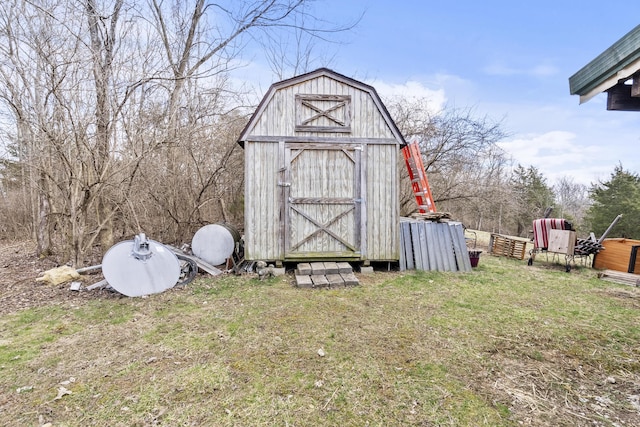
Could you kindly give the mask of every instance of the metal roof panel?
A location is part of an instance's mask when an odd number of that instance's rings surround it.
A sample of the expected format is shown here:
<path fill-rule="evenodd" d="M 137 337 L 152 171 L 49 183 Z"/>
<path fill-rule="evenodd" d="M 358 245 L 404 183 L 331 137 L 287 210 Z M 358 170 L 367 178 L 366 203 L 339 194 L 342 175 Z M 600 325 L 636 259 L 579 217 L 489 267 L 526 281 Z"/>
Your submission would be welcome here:
<path fill-rule="evenodd" d="M 569 78 L 570 92 L 573 95 L 585 96 L 601 85 L 609 80 L 630 65 L 640 59 L 640 24 L 624 36 Z M 625 78 L 629 76 L 619 76 Z"/>

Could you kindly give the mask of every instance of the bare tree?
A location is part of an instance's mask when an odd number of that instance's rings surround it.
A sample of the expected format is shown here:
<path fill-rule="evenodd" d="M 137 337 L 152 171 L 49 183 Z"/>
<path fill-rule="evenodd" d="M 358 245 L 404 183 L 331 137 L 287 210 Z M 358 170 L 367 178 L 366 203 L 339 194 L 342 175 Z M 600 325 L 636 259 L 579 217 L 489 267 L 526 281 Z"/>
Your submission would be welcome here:
<path fill-rule="evenodd" d="M 168 228 L 175 238 L 186 238 L 197 221 L 193 207 L 202 206 L 204 194 L 218 197 L 219 213 L 224 220 L 227 216 L 225 199 L 213 195 L 230 186 L 223 182 L 221 172 L 227 170 L 226 164 L 240 155 L 238 148 L 228 136 L 218 139 L 223 132 L 210 128 L 224 123 L 232 128 L 242 121 L 236 110 L 241 101 L 229 92 L 228 71 L 234 67 L 233 62 L 247 43 L 259 41 L 262 46 L 271 46 L 281 31 L 305 35 L 313 39 L 344 29 L 324 26 L 308 14 L 308 1 L 228 1 L 214 4 L 203 0 L 196 1 L 192 8 L 182 3 L 166 4 L 157 0 L 152 0 L 153 26 L 161 43 L 167 70 L 161 73 L 162 80 L 158 80 L 166 94 L 168 101 L 163 112 L 164 120 L 161 126 L 162 144 L 166 152 L 165 180 L 160 185 L 150 186 L 152 198 L 161 206 L 164 215 L 172 221 Z M 203 153 L 202 147 L 193 148 L 203 144 L 213 144 L 213 151 L 205 164 L 195 153 Z M 231 182 L 243 182 L 236 169 L 236 175 Z"/>
<path fill-rule="evenodd" d="M 112 84 L 115 49 L 119 40 L 118 23 L 123 5 L 123 0 L 116 0 L 105 16 L 99 9 L 95 0 L 86 0 L 85 4 L 90 44 L 91 59 L 95 99 L 95 133 L 92 145 L 93 160 L 92 165 L 93 169 L 87 172 L 94 175 L 91 184 L 95 184 L 97 192 L 96 201 L 96 211 L 98 218 L 100 241 L 106 248 L 113 244 L 112 217 L 114 208 L 102 192 L 103 179 L 108 172 L 111 148 L 115 126 L 113 107 L 114 103 L 110 95 Z"/>
<path fill-rule="evenodd" d="M 556 216 L 560 218 L 565 218 L 573 222 L 576 229 L 580 229 L 584 222 L 585 215 L 591 203 L 589 197 L 589 189 L 586 185 L 578 183 L 571 177 L 564 176 L 557 180 L 555 185 L 553 185 L 553 189 L 556 199 Z"/>
<path fill-rule="evenodd" d="M 146 4 L 126 0 L 38 1 L 9 0 L 0 4 L 0 108 L 10 128 L 13 165 L 5 172 L 21 181 L 19 186 L 1 186 L 7 195 L 19 191 L 31 221 L 27 227 L 38 241 L 39 252 L 44 255 L 55 249 L 67 260 L 80 264 L 98 248 L 106 249 L 114 240 L 143 230 L 170 242 L 179 241 L 203 223 L 224 220 L 242 223 L 242 156 L 234 140 L 248 117 L 227 75 L 247 45 L 284 29 L 323 36 L 333 31 L 307 15 L 309 0 L 228 0 L 215 3 L 203 0 L 191 2 L 151 0 Z"/>
<path fill-rule="evenodd" d="M 2 100 L 13 120 L 14 129 L 13 137 L 16 159 L 21 171 L 25 204 L 30 206 L 32 220 L 30 229 L 36 238 L 39 253 L 47 255 L 51 247 L 50 223 L 57 213 L 52 203 L 51 191 L 67 187 L 59 183 L 64 174 L 56 173 L 49 165 L 57 163 L 54 159 L 62 155 L 63 164 L 68 153 L 61 149 L 68 125 L 63 105 L 67 83 L 65 79 L 74 50 L 73 42 L 65 48 L 71 53 L 65 55 L 66 61 L 59 61 L 63 54 L 61 46 L 67 40 L 51 26 L 50 15 L 43 15 L 23 2 L 4 2 L 0 8 L 2 26 L 0 47 L 2 60 L 0 67 L 3 84 L 0 90 Z M 42 8 L 51 12 L 57 5 L 43 4 Z"/>
<path fill-rule="evenodd" d="M 277 32 L 263 31 L 257 40 L 271 69 L 278 79 L 282 80 L 303 73 L 308 72 L 319 65 L 329 67 L 334 57 L 331 48 L 340 44 L 330 38 L 335 33 L 349 31 L 356 27 L 364 15 L 364 12 L 346 24 L 332 24 L 328 27 L 325 23 L 319 21 L 306 6 L 299 13 L 292 17 L 292 24 Z"/>
<path fill-rule="evenodd" d="M 507 178 L 508 159 L 504 151 L 496 144 L 506 135 L 499 122 L 494 122 L 485 117 L 475 118 L 470 110 L 445 109 L 441 111 L 434 111 L 425 98 L 396 97 L 386 102 L 399 128 L 407 139 L 417 139 L 420 145 L 426 172 L 431 185 L 437 209 L 450 212 L 458 218 L 478 228 L 500 228 L 501 216 L 500 208 L 505 197 L 504 188 Z M 402 188 L 401 211 L 407 213 L 416 209 L 409 183 L 405 180 Z"/>

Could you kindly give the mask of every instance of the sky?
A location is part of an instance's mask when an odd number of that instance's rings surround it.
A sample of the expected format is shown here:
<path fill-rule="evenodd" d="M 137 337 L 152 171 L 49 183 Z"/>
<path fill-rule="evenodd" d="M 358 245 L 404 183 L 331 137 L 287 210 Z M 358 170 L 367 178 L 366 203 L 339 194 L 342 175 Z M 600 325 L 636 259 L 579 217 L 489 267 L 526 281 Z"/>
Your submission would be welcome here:
<path fill-rule="evenodd" d="M 314 15 L 330 23 L 343 24 L 358 22 L 354 28 L 338 35 L 339 43 L 318 46 L 315 52 L 324 57 L 313 69 L 323 66 L 374 86 L 382 97 L 399 93 L 428 98 L 434 106 L 473 110 L 474 115 L 498 121 L 508 136 L 499 143 L 516 164 L 535 167 L 546 177 L 548 185 L 554 185 L 562 176 L 586 185 L 608 180 L 618 164 L 632 173 L 640 173 L 640 112 L 606 111 L 606 94 L 600 94 L 580 106 L 578 95 L 570 95 L 568 78 L 639 24 L 640 20 L 628 1 L 557 1 L 439 0 L 317 0 Z M 257 56 L 242 72 L 259 83 L 263 94 L 271 83 L 277 81 L 266 63 Z"/>

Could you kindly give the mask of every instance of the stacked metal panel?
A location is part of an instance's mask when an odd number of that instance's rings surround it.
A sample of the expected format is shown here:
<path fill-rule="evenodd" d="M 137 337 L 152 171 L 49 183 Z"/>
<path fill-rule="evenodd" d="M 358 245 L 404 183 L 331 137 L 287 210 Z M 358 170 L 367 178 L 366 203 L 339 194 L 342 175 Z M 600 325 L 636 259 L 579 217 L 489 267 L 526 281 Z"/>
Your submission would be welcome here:
<path fill-rule="evenodd" d="M 438 222 L 407 218 L 401 218 L 400 227 L 401 246 L 400 269 L 405 270 L 444 271 L 459 271 L 468 272 L 472 269 L 464 234 L 463 224 L 459 222 Z"/>

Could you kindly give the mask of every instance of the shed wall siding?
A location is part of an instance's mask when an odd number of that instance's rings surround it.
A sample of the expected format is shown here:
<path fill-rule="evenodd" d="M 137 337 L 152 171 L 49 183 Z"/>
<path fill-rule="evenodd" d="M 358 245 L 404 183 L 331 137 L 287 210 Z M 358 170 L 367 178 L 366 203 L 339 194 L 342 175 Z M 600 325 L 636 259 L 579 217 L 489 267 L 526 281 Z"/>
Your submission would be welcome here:
<path fill-rule="evenodd" d="M 366 85 L 355 84 L 329 75 L 319 76 L 279 86 L 264 99 L 242 137 L 245 150 L 245 257 L 249 260 L 279 260 L 292 259 L 309 254 L 316 258 L 354 256 L 363 260 L 382 261 L 399 259 L 399 175 L 398 170 L 399 134 L 374 91 L 367 89 Z M 306 152 L 295 158 L 295 152 L 301 148 Z M 343 109 L 335 104 L 341 102 L 350 107 Z M 337 122 L 348 114 L 345 121 Z"/>
<path fill-rule="evenodd" d="M 279 143 L 262 143 L 246 142 L 245 148 L 245 258 L 251 260 L 277 260 L 283 258 L 283 252 L 280 225 L 280 196 L 281 188 L 278 184 L 278 172 L 281 164 Z"/>
<path fill-rule="evenodd" d="M 399 213 L 398 188 L 399 182 L 398 171 L 395 166 L 398 160 L 398 147 L 394 145 L 368 145 L 366 149 L 366 162 L 367 166 L 366 181 L 366 258 L 372 260 L 399 260 Z"/>
<path fill-rule="evenodd" d="M 338 139 L 347 136 L 354 138 L 394 138 L 393 134 L 369 93 L 322 75 L 317 78 L 284 88 L 276 91 L 251 132 L 251 136 L 297 136 L 301 138 L 318 137 L 334 138 Z M 351 99 L 351 133 L 295 132 L 296 103 L 295 94 L 318 94 L 349 95 Z M 329 121 L 324 121 L 324 125 L 331 125 Z"/>

